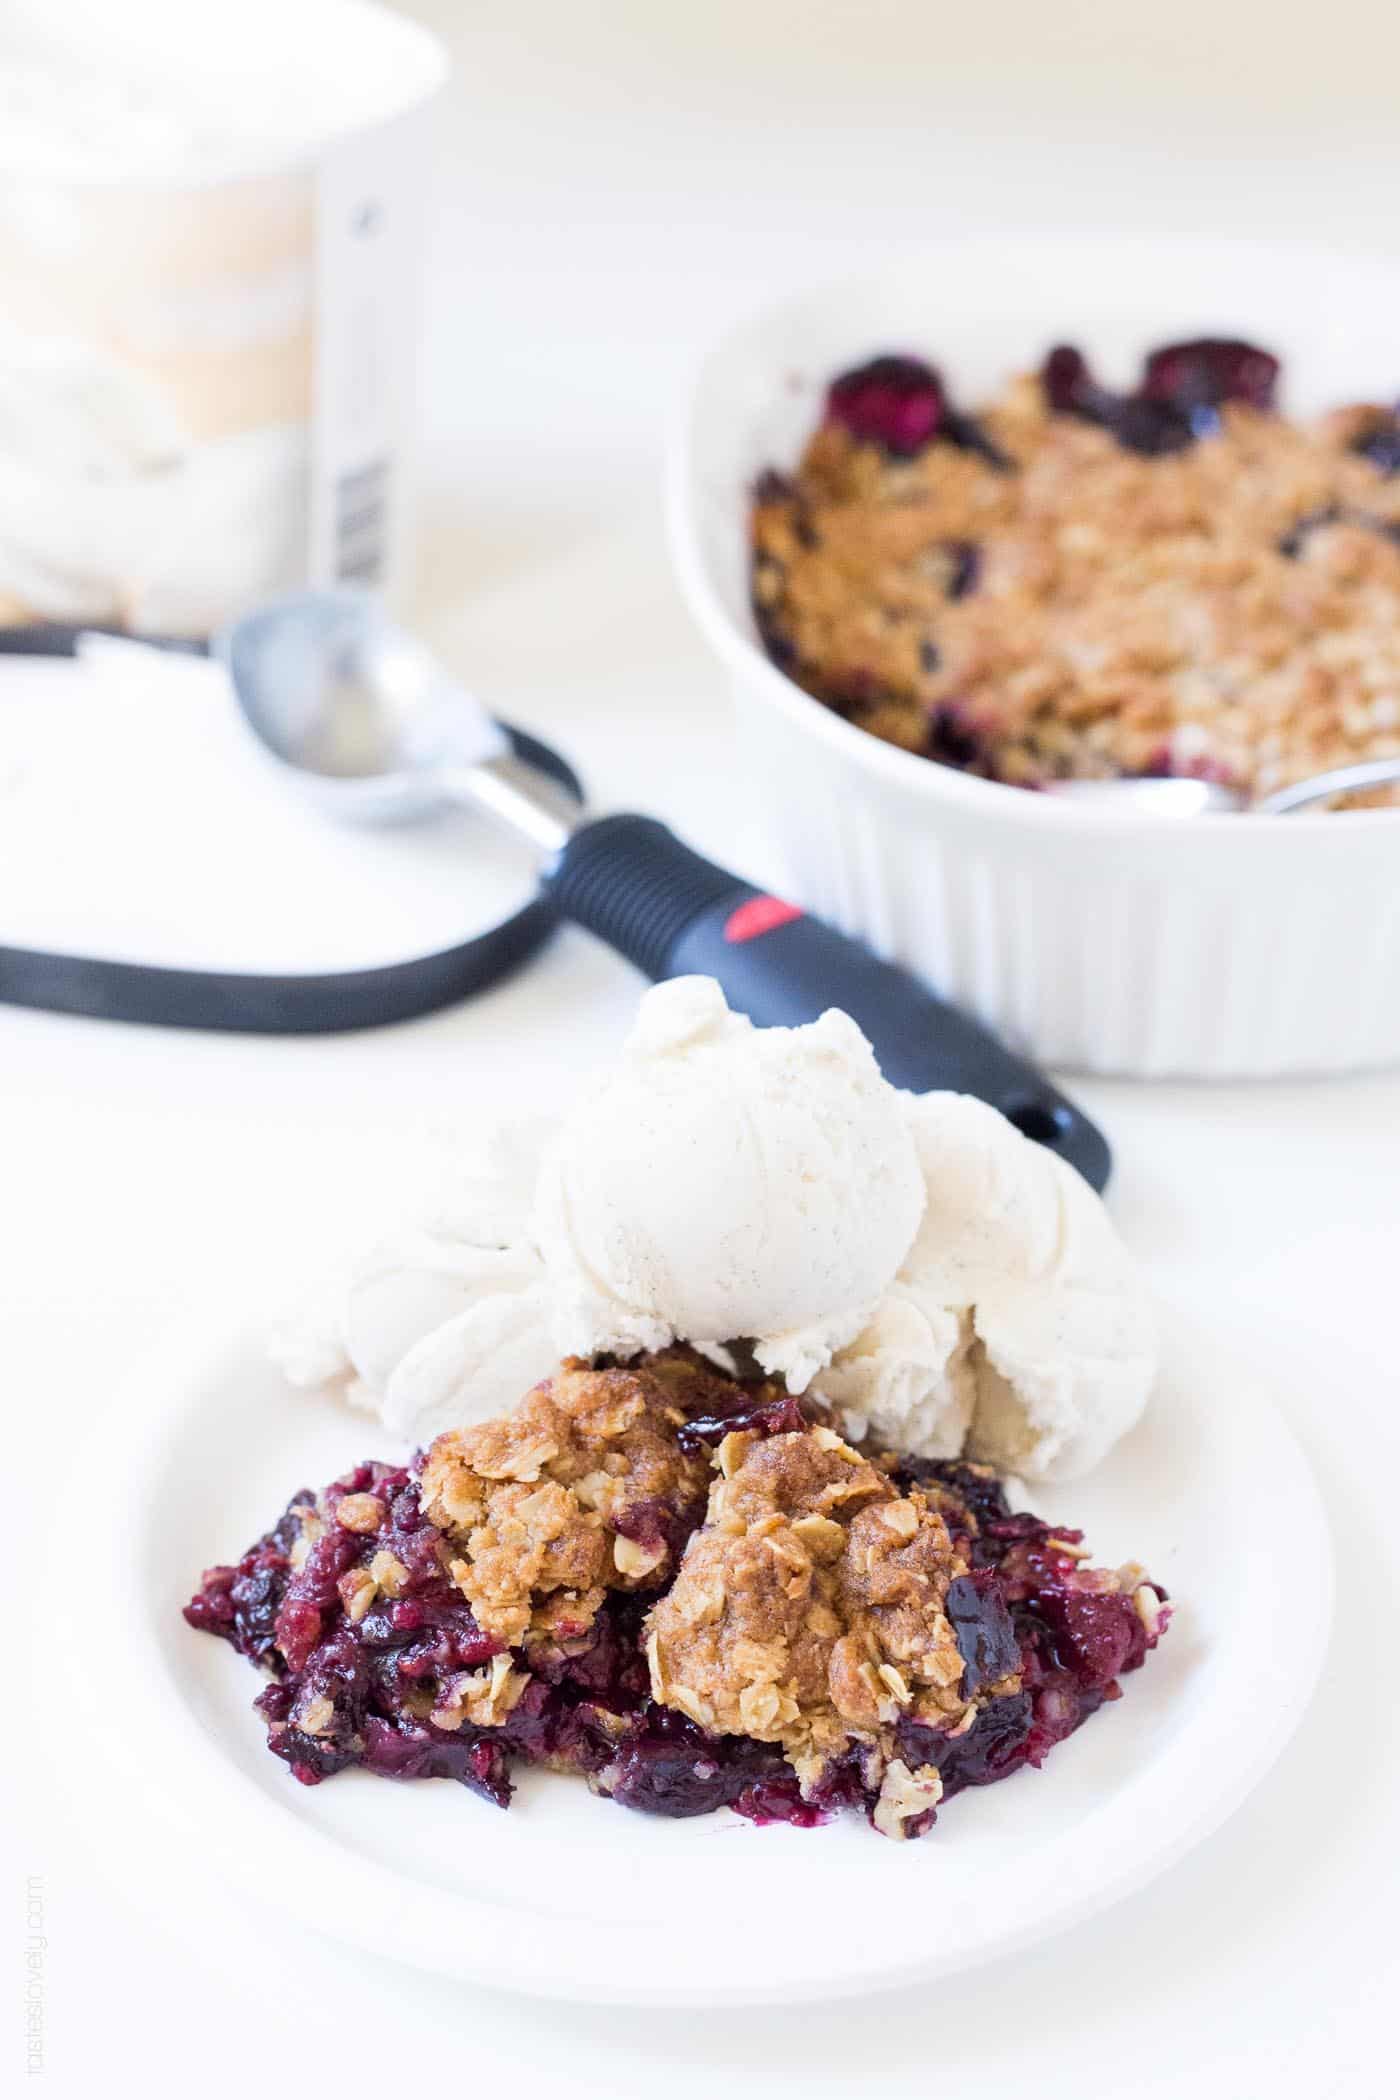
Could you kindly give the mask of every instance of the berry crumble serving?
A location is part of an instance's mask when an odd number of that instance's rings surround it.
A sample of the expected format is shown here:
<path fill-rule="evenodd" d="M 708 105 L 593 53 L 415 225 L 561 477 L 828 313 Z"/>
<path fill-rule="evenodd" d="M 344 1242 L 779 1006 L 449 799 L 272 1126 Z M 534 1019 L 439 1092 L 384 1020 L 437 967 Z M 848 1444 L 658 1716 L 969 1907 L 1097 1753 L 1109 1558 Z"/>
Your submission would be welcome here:
<path fill-rule="evenodd" d="M 1000 1478 L 1069 1480 L 1093 1467 L 1142 1417 L 1157 1365 L 1152 1309 L 1097 1197 L 1069 1166 L 983 1104 L 955 1094 L 904 1095 L 889 1085 L 850 1017 L 834 1011 L 795 1029 L 757 1029 L 699 977 L 650 987 L 619 1061 L 553 1126 L 475 1131 L 436 1200 L 314 1302 L 276 1345 L 301 1382 L 353 1402 L 422 1450 L 404 1465 L 363 1464 L 318 1495 L 304 1490 L 236 1565 L 209 1569 L 185 1616 L 262 1667 L 269 1746 L 308 1785 L 355 1764 L 394 1778 L 452 1777 L 504 1807 L 518 1764 L 572 1773 L 620 1805 L 675 1818 L 730 1806 L 753 1820 L 812 1824 L 849 1805 L 891 1838 L 922 1835 L 944 1797 L 1034 1765 L 1117 1691 L 1166 1628 L 1166 1594 L 1137 1567 L 1094 1568 L 1078 1534 L 1012 1511 Z"/>
<path fill-rule="evenodd" d="M 1400 755 L 1400 411 L 1356 404 L 1304 425 L 1277 411 L 1278 360 L 1246 342 L 1207 339 L 1170 345 L 1148 356 L 1134 389 L 1118 394 L 1099 382 L 1079 350 L 1063 345 L 972 416 L 956 408 L 937 370 L 913 357 L 885 355 L 837 377 L 795 472 L 761 476 L 752 508 L 752 596 L 760 633 L 771 658 L 807 691 L 857 725 L 907 750 L 1012 785 L 1161 774 L 1217 779 L 1253 798 L 1343 764 Z M 1399 790 L 1351 800 L 1397 801 Z"/>
<path fill-rule="evenodd" d="M 408 1466 L 365 1463 L 318 1495 L 304 1490 L 236 1566 L 210 1568 L 185 1614 L 191 1625 L 224 1638 L 269 1676 L 259 1700 L 271 1748 L 306 1785 L 357 1764 L 390 1778 L 450 1777 L 505 1807 L 516 1763 L 583 1775 L 594 1792 L 650 1814 L 693 1817 L 727 1804 L 749 1819 L 812 1825 L 849 1805 L 891 1838 L 922 1836 L 944 1798 L 1040 1763 L 1142 1664 L 1170 1617 L 1164 1592 L 1137 1567 L 1094 1568 L 1079 1534 L 1012 1511 L 992 1469 L 964 1461 L 906 1460 L 843 1440 L 818 1406 L 767 1380 L 729 1377 L 687 1349 L 668 1349 L 624 1368 L 569 1360 L 504 1416 L 446 1432 Z"/>

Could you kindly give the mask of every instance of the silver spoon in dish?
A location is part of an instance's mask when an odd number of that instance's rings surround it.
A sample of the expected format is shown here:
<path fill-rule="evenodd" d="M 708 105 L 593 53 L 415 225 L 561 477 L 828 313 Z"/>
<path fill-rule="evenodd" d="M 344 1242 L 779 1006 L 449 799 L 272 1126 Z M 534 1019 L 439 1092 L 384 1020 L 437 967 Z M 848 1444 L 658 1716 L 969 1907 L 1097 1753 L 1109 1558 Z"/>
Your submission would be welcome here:
<path fill-rule="evenodd" d="M 1250 805 L 1238 790 L 1210 781 L 1165 776 L 1095 780 L 1052 781 L 1045 790 L 1059 799 L 1135 810 L 1145 816 L 1179 818 L 1221 813 L 1288 814 L 1333 796 L 1400 782 L 1400 755 L 1325 771 L 1295 782 Z"/>

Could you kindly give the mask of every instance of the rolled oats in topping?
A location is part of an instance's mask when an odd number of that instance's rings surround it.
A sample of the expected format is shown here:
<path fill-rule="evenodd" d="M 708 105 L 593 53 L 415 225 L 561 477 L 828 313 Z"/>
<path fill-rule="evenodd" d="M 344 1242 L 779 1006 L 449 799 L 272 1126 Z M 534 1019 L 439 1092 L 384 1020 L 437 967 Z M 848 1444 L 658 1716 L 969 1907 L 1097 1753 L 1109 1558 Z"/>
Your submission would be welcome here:
<path fill-rule="evenodd" d="M 186 1611 L 190 1623 L 226 1639 L 268 1674 L 258 1702 L 272 1751 L 308 1786 L 355 1764 L 395 1778 L 451 1778 L 504 1807 L 517 1762 L 575 1773 L 622 1805 L 665 1816 L 698 1815 L 727 1804 L 755 1821 L 819 1822 L 843 1807 L 861 1807 L 888 1837 L 920 1837 L 948 1796 L 1035 1763 L 1116 1691 L 1165 1630 L 1171 1607 L 1135 1562 L 1110 1571 L 1084 1562 L 1078 1534 L 1011 1512 L 988 1468 L 865 1454 L 769 1382 L 726 1379 L 690 1353 L 675 1350 L 622 1369 L 567 1363 L 507 1416 L 441 1437 L 410 1469 L 367 1461 L 314 1498 L 304 1490 L 237 1564 L 210 1568 Z"/>
<path fill-rule="evenodd" d="M 735 1436 L 726 1441 L 725 1464 L 712 1485 L 705 1525 L 692 1539 L 670 1589 L 651 1610 L 648 1627 L 653 1696 L 707 1728 L 778 1743 L 796 1766 L 846 1747 L 853 1737 L 876 1740 L 905 1714 L 941 1727 L 957 1720 L 967 1703 L 956 1690 L 965 1666 L 943 1604 L 950 1582 L 967 1571 L 942 1520 L 917 1489 L 901 1496 L 885 1474 L 827 1428 L 821 1428 L 760 1438 Z"/>
<path fill-rule="evenodd" d="M 1003 465 L 946 430 L 913 454 L 893 453 L 829 416 L 811 439 L 793 477 L 764 476 L 754 497 L 752 586 L 756 616 L 769 651 L 801 686 L 860 726 L 905 749 L 1014 784 L 1167 772 L 1222 779 L 1255 797 L 1324 769 L 1400 754 L 1400 479 L 1364 441 L 1381 411 L 1359 406 L 1306 426 L 1234 399 L 1211 411 L 1194 443 L 1157 457 L 1128 450 L 1110 430 L 1048 408 L 1039 378 L 1012 383 L 979 419 Z"/>
<path fill-rule="evenodd" d="M 592 1370 L 573 1360 L 525 1397 L 512 1414 L 437 1438 L 423 1465 L 422 1488 L 425 1513 L 462 1547 L 450 1572 L 483 1629 L 517 1645 L 535 1632 L 586 1631 L 608 1590 L 656 1580 L 670 1558 L 677 1529 L 684 1532 L 702 1504 L 709 1470 L 704 1458 L 683 1451 L 675 1433 L 684 1416 L 676 1395 L 700 1399 L 705 1376 L 683 1360 L 660 1359 L 646 1369 Z"/>

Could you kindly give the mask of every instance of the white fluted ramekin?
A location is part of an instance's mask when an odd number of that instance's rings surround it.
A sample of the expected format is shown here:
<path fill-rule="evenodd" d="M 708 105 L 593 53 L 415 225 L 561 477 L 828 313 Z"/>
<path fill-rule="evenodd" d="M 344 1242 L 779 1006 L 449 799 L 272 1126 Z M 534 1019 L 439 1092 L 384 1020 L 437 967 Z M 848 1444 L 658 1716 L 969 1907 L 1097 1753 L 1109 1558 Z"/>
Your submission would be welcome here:
<path fill-rule="evenodd" d="M 975 401 L 1059 339 L 1080 342 L 1108 375 L 1126 375 L 1152 344 L 1207 333 L 1244 335 L 1282 355 L 1286 406 L 1299 412 L 1400 393 L 1400 271 L 1378 262 L 1298 249 L 1090 238 L 943 243 L 867 278 L 808 292 L 771 307 L 721 342 L 705 360 L 669 462 L 671 543 L 687 603 L 730 674 L 747 765 L 794 894 L 803 904 L 920 972 L 1015 1043 L 1048 1063 L 1111 1074 L 1228 1077 L 1337 1072 L 1400 1060 L 1400 811 L 1156 819 L 1081 806 L 971 777 L 883 743 L 811 699 L 769 662 L 758 641 L 747 594 L 749 489 L 763 466 L 791 466 L 833 372 L 882 350 L 911 349 L 940 364 L 960 397 Z"/>

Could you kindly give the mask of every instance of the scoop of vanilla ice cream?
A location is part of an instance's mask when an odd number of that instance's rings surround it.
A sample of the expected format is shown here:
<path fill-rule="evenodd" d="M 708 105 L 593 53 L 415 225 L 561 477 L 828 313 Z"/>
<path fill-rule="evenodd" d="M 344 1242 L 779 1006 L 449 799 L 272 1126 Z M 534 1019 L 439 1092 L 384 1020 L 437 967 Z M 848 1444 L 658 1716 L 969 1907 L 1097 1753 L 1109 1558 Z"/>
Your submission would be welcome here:
<path fill-rule="evenodd" d="M 536 1122 L 488 1126 L 458 1149 L 438 1188 L 425 1201 L 423 1222 L 402 1228 L 329 1279 L 271 1337 L 272 1352 L 292 1384 L 333 1392 L 381 1419 L 409 1442 L 504 1412 L 555 1366 L 547 1288 L 540 1257 L 524 1232 L 547 1126 Z"/>
<path fill-rule="evenodd" d="M 760 1029 L 729 1011 L 718 983 L 685 977 L 648 991 L 618 1068 L 567 1118 L 543 1162 L 533 1225 L 553 1293 L 555 1339 L 563 1353 L 633 1355 L 683 1338 L 705 1349 L 740 1339 L 752 1342 L 759 1363 L 797 1391 L 866 1325 L 911 1245 L 924 1204 L 923 1177 L 900 1097 L 883 1078 L 863 1034 L 847 1016 L 833 1010 L 805 1027 Z"/>
<path fill-rule="evenodd" d="M 533 1249 L 487 1250 L 468 1285 L 468 1302 L 452 1316 L 427 1328 L 394 1365 L 383 1385 L 380 1413 L 387 1427 L 410 1441 L 424 1442 L 446 1430 L 503 1414 L 557 1367 L 557 1353 L 551 1340 L 548 1287 Z"/>
<path fill-rule="evenodd" d="M 1071 1477 L 1092 1467 L 1141 1414 L 1155 1374 L 1155 1329 L 1147 1298 L 1098 1198 L 1071 1169 L 978 1101 L 957 1094 L 900 1095 L 886 1084 L 858 1027 L 836 1011 L 803 1028 L 754 1030 L 710 979 L 681 979 L 649 990 L 619 1062 L 563 1121 L 484 1125 L 454 1150 L 416 1220 L 334 1278 L 275 1339 L 274 1350 L 293 1382 L 337 1392 L 410 1442 L 506 1411 L 565 1354 L 630 1356 L 684 1339 L 725 1363 L 725 1343 L 748 1341 L 762 1367 L 839 1409 L 849 1433 L 929 1458 L 973 1457 L 1032 1480 Z"/>
<path fill-rule="evenodd" d="M 866 1328 L 816 1381 L 817 1389 L 844 1411 L 850 1429 L 932 1458 L 965 1454 L 1032 1479 L 1071 1478 L 1090 1469 L 1139 1418 L 1157 1372 L 1155 1324 L 1149 1300 L 1100 1200 L 1070 1166 L 1021 1135 L 994 1110 L 967 1096 L 937 1093 L 904 1100 L 927 1191 L 923 1219 L 895 1284 Z"/>
<path fill-rule="evenodd" d="M 897 1279 L 880 1301 L 865 1328 L 815 1378 L 815 1391 L 842 1412 L 849 1434 L 888 1439 L 892 1447 L 934 1460 L 961 1456 L 972 1421 L 976 1382 L 968 1359 L 972 1341 L 970 1320 L 964 1312 L 941 1306 Z"/>

